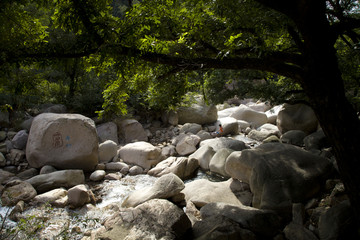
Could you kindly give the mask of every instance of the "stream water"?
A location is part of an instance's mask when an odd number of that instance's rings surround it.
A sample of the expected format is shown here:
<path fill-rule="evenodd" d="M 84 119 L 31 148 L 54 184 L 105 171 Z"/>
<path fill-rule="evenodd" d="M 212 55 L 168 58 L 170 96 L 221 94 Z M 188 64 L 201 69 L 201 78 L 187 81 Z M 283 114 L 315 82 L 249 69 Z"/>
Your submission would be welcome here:
<path fill-rule="evenodd" d="M 7 214 L 11 212 L 12 208 L 4 207 L 0 206 L 0 212 L 1 216 L 0 227 L 3 219 L 7 219 L 4 223 L 7 228 L 18 229 L 22 229 L 22 231 L 16 234 L 15 239 L 67 239 L 77 240 L 82 238 L 87 231 L 99 228 L 104 220 L 115 212 L 129 195 L 133 191 L 147 187 L 152 186 L 157 178 L 143 173 L 142 175 L 130 176 L 129 175 L 119 180 L 105 181 L 99 184 L 99 191 L 95 194 L 101 197 L 102 201 L 94 206 L 89 204 L 80 209 L 73 210 L 68 208 L 57 208 L 46 205 L 39 207 L 31 207 L 22 213 L 25 220 L 17 223 L 8 219 Z M 184 183 L 190 182 L 199 179 L 207 179 L 211 181 L 220 181 L 227 180 L 218 176 L 198 170 L 197 175 L 192 179 L 184 181 Z M 243 141 L 248 145 L 252 147 L 257 145 L 257 142 L 248 138 L 239 135 L 236 139 Z M 31 237 L 31 233 L 35 232 L 39 227 L 39 235 Z"/>
<path fill-rule="evenodd" d="M 68 208 L 57 208 L 46 205 L 39 207 L 32 207 L 23 212 L 25 221 L 18 223 L 12 221 L 8 219 L 7 215 L 11 212 L 12 208 L 4 207 L 0 206 L 0 212 L 2 219 L 6 218 L 6 227 L 11 228 L 24 229 L 24 231 L 18 233 L 15 239 L 39 239 L 81 239 L 86 231 L 95 229 L 101 227 L 101 222 L 113 214 L 128 196 L 133 191 L 147 187 L 152 186 L 157 178 L 146 174 L 132 176 L 126 176 L 120 180 L 106 181 L 100 184 L 100 191 L 96 194 L 101 196 L 102 201 L 94 206 L 89 204 L 80 209 L 73 210 Z M 199 170 L 195 178 L 184 181 L 185 183 L 196 180 L 205 178 L 211 181 L 221 181 L 222 179 L 217 176 L 209 174 Z M 30 235 L 28 231 L 34 231 L 36 225 L 41 229 L 40 234 L 33 238 Z M 34 229 L 28 228 L 29 225 L 34 227 Z"/>

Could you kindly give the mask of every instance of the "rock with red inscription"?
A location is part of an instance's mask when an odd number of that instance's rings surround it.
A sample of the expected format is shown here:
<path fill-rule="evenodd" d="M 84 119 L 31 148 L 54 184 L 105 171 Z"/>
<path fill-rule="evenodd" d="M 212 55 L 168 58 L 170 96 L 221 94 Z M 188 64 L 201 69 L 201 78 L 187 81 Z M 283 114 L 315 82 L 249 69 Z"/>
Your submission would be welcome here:
<path fill-rule="evenodd" d="M 98 138 L 95 126 L 94 121 L 84 116 L 77 114 L 61 114 L 45 113 L 39 115 L 34 119 L 29 135 L 26 150 L 26 156 L 30 166 L 37 168 L 42 167 L 46 165 L 50 165 L 58 169 L 81 169 L 87 171 L 93 170 L 98 163 Z"/>

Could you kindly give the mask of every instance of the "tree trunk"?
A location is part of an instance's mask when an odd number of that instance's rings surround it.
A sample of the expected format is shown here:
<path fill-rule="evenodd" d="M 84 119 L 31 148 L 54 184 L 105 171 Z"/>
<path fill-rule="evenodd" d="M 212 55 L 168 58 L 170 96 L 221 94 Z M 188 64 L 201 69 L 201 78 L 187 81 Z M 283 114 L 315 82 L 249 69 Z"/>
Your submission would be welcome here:
<path fill-rule="evenodd" d="M 358 230 L 360 225 L 360 176 L 359 172 L 360 168 L 360 121 L 355 111 L 345 96 L 345 92 L 340 70 L 339 71 L 334 44 L 335 40 L 331 33 L 329 24 L 326 18 L 325 11 L 325 6 L 318 6 L 322 9 L 312 7 L 315 2 L 311 2 L 312 6 L 308 8 L 304 8 L 296 22 L 304 39 L 303 54 L 305 58 L 304 75 L 301 83 L 306 93 L 312 102 L 312 106 L 317 116 L 321 126 L 325 134 L 329 140 L 333 148 L 341 176 L 345 186 L 353 208 L 358 219 Z"/>

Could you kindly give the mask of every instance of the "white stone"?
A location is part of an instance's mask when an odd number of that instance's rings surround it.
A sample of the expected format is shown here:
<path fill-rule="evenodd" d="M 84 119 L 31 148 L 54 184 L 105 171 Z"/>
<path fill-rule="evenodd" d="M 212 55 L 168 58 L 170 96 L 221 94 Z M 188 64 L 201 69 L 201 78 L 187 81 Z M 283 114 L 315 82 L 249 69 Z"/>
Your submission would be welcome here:
<path fill-rule="evenodd" d="M 118 147 L 116 143 L 114 141 L 110 140 L 106 140 L 106 141 L 100 144 L 99 147 L 98 151 L 99 153 L 99 163 L 105 163 L 109 162 L 117 155 Z"/>
<path fill-rule="evenodd" d="M 243 120 L 248 122 L 250 123 L 252 127 L 256 128 L 266 123 L 267 123 L 268 120 L 266 114 L 263 112 L 256 111 L 242 104 L 236 110 L 236 111 L 229 116 L 239 120 Z"/>
<path fill-rule="evenodd" d="M 99 181 L 103 180 L 106 174 L 107 173 L 103 170 L 97 170 L 95 171 L 91 174 L 89 178 L 90 178 L 91 181 Z"/>
<path fill-rule="evenodd" d="M 155 166 L 161 159 L 161 149 L 147 142 L 136 142 L 134 143 L 130 143 L 121 148 L 119 151 L 120 158 L 126 163 L 130 164 L 134 164 L 139 166 L 145 169 L 149 169 L 152 167 L 150 166 Z"/>

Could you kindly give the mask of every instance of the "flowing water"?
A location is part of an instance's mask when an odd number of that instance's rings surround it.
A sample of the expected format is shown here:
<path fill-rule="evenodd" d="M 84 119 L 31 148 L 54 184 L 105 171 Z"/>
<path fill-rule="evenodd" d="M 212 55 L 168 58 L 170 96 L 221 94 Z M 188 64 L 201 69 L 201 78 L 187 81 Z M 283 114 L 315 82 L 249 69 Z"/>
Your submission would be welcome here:
<path fill-rule="evenodd" d="M 96 229 L 102 226 L 101 223 L 108 217 L 115 213 L 115 212 L 129 195 L 133 191 L 147 187 L 152 186 L 157 178 L 146 174 L 133 176 L 126 176 L 120 180 L 106 181 L 100 184 L 99 191 L 95 194 L 101 197 L 102 201 L 94 206 L 89 204 L 80 209 L 73 210 L 68 208 L 57 208 L 46 205 L 39 207 L 32 207 L 28 209 L 22 214 L 25 220 L 17 223 L 8 219 L 7 215 L 13 208 L 3 207 L 0 205 L 1 220 L 6 219 L 5 225 L 9 228 L 23 229 L 23 231 L 17 234 L 16 239 L 42 239 L 81 239 L 86 231 Z M 211 181 L 224 181 L 226 179 L 210 173 L 199 170 L 194 178 L 183 182 L 186 183 L 199 179 L 207 179 Z M 258 143 L 245 137 L 240 137 L 235 139 L 243 141 L 252 147 Z M 41 229 L 39 234 L 32 238 L 29 234 L 36 231 L 37 228 Z M 0 222 L 1 227 L 2 221 Z"/>
<path fill-rule="evenodd" d="M 10 228 L 18 227 L 19 228 L 27 228 L 24 233 L 19 233 L 15 239 L 25 239 L 30 236 L 28 231 L 35 231 L 26 225 L 41 227 L 40 235 L 34 236 L 33 240 L 37 238 L 44 239 L 81 239 L 86 231 L 95 229 L 101 227 L 101 223 L 108 217 L 112 215 L 129 195 L 132 191 L 152 186 L 157 178 L 149 175 L 137 175 L 135 176 L 126 176 L 120 180 L 106 181 L 100 184 L 100 191 L 96 194 L 101 196 L 102 201 L 94 206 L 89 204 L 80 209 L 73 210 L 68 208 L 57 208 L 46 205 L 39 207 L 33 207 L 26 210 L 23 214 L 25 221 L 17 225 L 17 223 L 12 221 L 7 218 L 6 225 Z M 209 174 L 199 170 L 195 178 L 185 181 L 185 183 L 199 179 L 207 179 L 211 181 L 221 181 L 222 179 L 217 176 Z M 0 206 L 0 213 L 3 220 L 10 213 L 13 208 L 3 207 Z"/>

